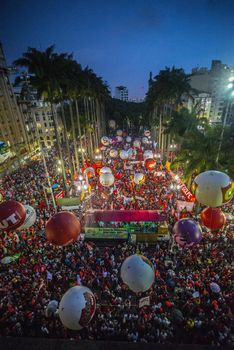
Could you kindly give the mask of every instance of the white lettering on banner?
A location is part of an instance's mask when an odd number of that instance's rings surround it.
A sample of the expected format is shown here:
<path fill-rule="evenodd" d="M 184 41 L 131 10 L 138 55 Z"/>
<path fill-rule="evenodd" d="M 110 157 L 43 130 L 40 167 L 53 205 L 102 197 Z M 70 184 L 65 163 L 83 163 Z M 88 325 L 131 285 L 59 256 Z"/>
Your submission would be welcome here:
<path fill-rule="evenodd" d="M 150 304 L 150 297 L 149 296 L 147 297 L 141 298 L 139 301 L 139 308 L 143 307 L 144 306 L 149 306 Z"/>
<path fill-rule="evenodd" d="M 0 223 L 0 228 L 3 229 L 8 228 L 11 224 L 13 225 L 17 223 L 21 218 L 21 217 L 17 211 L 16 212 L 12 214 L 8 217 L 7 218 L 2 220 Z"/>

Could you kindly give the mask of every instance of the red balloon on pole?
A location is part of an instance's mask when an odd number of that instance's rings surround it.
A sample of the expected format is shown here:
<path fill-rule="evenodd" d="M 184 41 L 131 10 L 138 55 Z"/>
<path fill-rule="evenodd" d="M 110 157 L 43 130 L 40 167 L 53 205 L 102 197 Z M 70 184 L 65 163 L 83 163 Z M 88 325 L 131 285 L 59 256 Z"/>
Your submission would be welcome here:
<path fill-rule="evenodd" d="M 20 203 L 16 201 L 12 200 L 7 201 L 3 202 L 0 205 L 0 229 L 4 231 L 9 231 L 14 230 L 21 226 L 24 222 L 26 217 L 26 210 L 24 206 Z"/>
<path fill-rule="evenodd" d="M 46 224 L 45 229 L 47 239 L 54 245 L 59 246 L 63 246 L 67 245 L 76 241 L 81 231 L 81 227 L 80 222 L 74 214 L 69 212 L 63 211 L 65 212 L 60 212 L 51 217 Z"/>
<path fill-rule="evenodd" d="M 203 225 L 212 230 L 218 230 L 222 228 L 226 221 L 226 218 L 224 214 L 221 210 L 220 208 L 209 208 L 211 207 L 204 209 L 201 214 L 201 220 L 203 224 Z"/>
<path fill-rule="evenodd" d="M 154 159 L 150 158 L 149 158 L 147 159 L 146 159 L 144 164 L 146 169 L 148 170 L 152 170 L 155 169 L 156 165 L 156 161 Z"/>

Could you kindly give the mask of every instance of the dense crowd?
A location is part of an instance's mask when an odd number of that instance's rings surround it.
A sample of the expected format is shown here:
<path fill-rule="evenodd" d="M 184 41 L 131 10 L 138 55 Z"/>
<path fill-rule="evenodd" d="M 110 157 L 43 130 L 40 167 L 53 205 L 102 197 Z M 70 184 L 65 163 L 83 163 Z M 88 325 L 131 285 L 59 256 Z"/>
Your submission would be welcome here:
<path fill-rule="evenodd" d="M 55 211 L 51 200 L 46 204 L 43 186 L 46 182 L 45 170 L 38 160 L 1 179 L 1 191 L 5 199 L 13 198 L 24 204 L 32 205 L 37 210 L 37 220 L 35 225 L 28 230 L 0 235 L 0 258 L 20 253 L 20 257 L 10 264 L 0 264 L 0 336 L 17 336 L 86 339 L 95 340 L 127 340 L 133 342 L 184 343 L 199 343 L 219 345 L 232 344 L 234 340 L 233 335 L 233 293 L 232 288 L 233 270 L 232 266 L 233 256 L 232 246 L 233 242 L 233 227 L 229 222 L 221 232 L 212 233 L 207 230 L 203 232 L 203 239 L 199 245 L 184 250 L 174 245 L 171 240 L 167 242 L 157 242 L 153 245 L 117 243 L 112 247 L 99 247 L 93 243 L 80 240 L 76 243 L 59 249 L 46 241 L 44 230 L 46 221 Z M 169 186 L 171 181 L 169 175 L 162 174 L 157 177 L 147 173 L 147 181 L 141 186 L 130 186 L 131 170 L 126 170 L 113 189 L 102 190 L 96 179 L 90 180 L 94 194 L 92 201 L 85 203 L 93 208 L 112 209 L 158 209 L 167 212 L 170 232 L 175 220 L 175 203 L 180 194 L 172 191 Z M 97 302 L 96 314 L 88 327 L 78 332 L 65 329 L 56 314 L 46 317 L 46 307 L 51 300 L 59 301 L 70 286 L 82 284 L 90 288 L 95 295 Z M 141 253 L 150 259 L 155 268 L 155 282 L 149 291 L 136 295 L 125 286 L 120 277 L 120 267 L 125 258 L 136 252 Z M 48 169 L 55 183 L 61 181 L 53 168 L 54 159 L 53 154 L 47 158 Z M 140 298 L 150 296 L 150 305 L 139 307 Z M 220 293 L 214 293 L 210 287 L 210 282 L 216 282 L 220 287 Z M 119 165 L 113 162 L 112 166 L 114 174 L 119 170 Z M 232 203 L 228 205 L 229 211 L 233 211 Z M 139 172 L 143 170 L 140 165 Z"/>

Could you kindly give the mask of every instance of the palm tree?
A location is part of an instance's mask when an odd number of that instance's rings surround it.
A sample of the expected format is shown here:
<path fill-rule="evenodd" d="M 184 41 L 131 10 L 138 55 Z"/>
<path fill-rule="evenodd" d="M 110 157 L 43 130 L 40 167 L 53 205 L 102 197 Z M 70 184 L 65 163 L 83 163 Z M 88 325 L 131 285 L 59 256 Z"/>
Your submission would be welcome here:
<path fill-rule="evenodd" d="M 178 166 L 182 166 L 184 171 L 184 180 L 190 185 L 192 177 L 204 171 L 212 169 L 223 170 L 222 165 L 217 168 L 216 163 L 216 158 L 218 146 L 217 143 L 217 130 L 207 125 L 203 130 L 199 130 L 195 128 L 187 131 L 186 136 L 182 142 L 181 149 L 177 155 L 172 165 L 172 169 Z"/>
<path fill-rule="evenodd" d="M 159 125 L 159 143 L 162 149 L 164 148 L 165 140 L 165 135 L 163 135 L 163 125 L 171 119 L 172 110 L 177 110 L 182 102 L 182 96 L 185 94 L 190 94 L 192 90 L 189 81 L 189 75 L 186 74 L 182 68 L 177 68 L 173 67 L 171 68 L 166 67 L 165 69 L 160 71 L 158 75 L 155 76 L 151 84 L 146 98 L 147 106 L 148 113 L 152 119 L 152 124 L 156 124 Z"/>
<path fill-rule="evenodd" d="M 61 94 L 60 82 L 62 77 L 61 76 L 61 68 L 65 59 L 70 56 L 66 54 L 59 54 L 54 53 L 54 46 L 50 46 L 44 51 L 40 51 L 35 48 L 28 47 L 27 52 L 23 53 L 22 57 L 16 60 L 14 63 L 16 66 L 25 67 L 27 68 L 30 79 L 30 84 L 37 92 L 38 97 L 50 102 L 51 110 L 54 122 L 57 144 L 59 155 L 61 162 L 62 173 L 66 195 L 68 191 L 66 175 L 62 152 L 60 136 L 58 129 L 58 122 L 56 104 Z"/>

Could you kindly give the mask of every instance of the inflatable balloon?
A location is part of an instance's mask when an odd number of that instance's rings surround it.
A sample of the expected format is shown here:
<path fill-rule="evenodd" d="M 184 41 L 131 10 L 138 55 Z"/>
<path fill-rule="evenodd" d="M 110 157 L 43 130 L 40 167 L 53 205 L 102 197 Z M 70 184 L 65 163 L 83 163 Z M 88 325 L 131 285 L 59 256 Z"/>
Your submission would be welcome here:
<path fill-rule="evenodd" d="M 116 136 L 117 143 L 119 143 L 123 141 L 123 137 L 121 136 Z"/>
<path fill-rule="evenodd" d="M 122 169 L 121 169 L 117 170 L 117 171 L 115 175 L 116 180 L 117 179 L 121 179 L 123 177 L 124 173 Z"/>
<path fill-rule="evenodd" d="M 109 153 L 109 154 L 111 158 L 116 158 L 118 155 L 118 151 L 115 149 L 111 149 Z"/>
<path fill-rule="evenodd" d="M 229 176 L 227 174 L 217 171 L 211 170 L 201 173 L 195 177 L 192 187 L 192 190 L 195 196 L 197 201 L 202 204 L 211 207 L 217 207 L 227 203 L 233 198 L 232 182 Z"/>
<path fill-rule="evenodd" d="M 132 138 L 129 136 L 126 137 L 126 142 L 129 143 L 131 143 Z"/>
<path fill-rule="evenodd" d="M 153 152 L 150 150 L 146 150 L 143 154 L 143 158 L 146 159 L 151 158 L 152 160 L 153 156 Z"/>
<path fill-rule="evenodd" d="M 80 330 L 88 325 L 92 319 L 95 313 L 96 305 L 96 301 L 94 296 L 90 289 L 86 287 L 82 286 L 74 286 L 67 291 L 63 296 L 60 302 L 59 307 L 59 317 L 63 325 L 67 328 L 73 330 Z"/>
<path fill-rule="evenodd" d="M 116 135 L 122 137 L 123 133 L 123 131 L 119 129 L 118 131 L 117 129 Z"/>
<path fill-rule="evenodd" d="M 109 120 L 109 126 L 111 129 L 115 129 L 116 125 L 116 124 L 115 120 Z"/>
<path fill-rule="evenodd" d="M 114 183 L 114 178 L 113 174 L 109 173 L 103 173 L 105 174 L 101 174 L 99 178 L 99 180 L 102 186 L 107 187 L 109 187 L 113 185 Z"/>
<path fill-rule="evenodd" d="M 99 172 L 100 176 L 102 174 L 112 174 L 112 172 L 111 168 L 105 166 L 101 168 Z"/>
<path fill-rule="evenodd" d="M 110 143 L 110 141 L 108 137 L 104 136 L 101 138 L 101 142 L 104 146 L 108 146 Z"/>
<path fill-rule="evenodd" d="M 220 208 L 205 208 L 201 213 L 201 220 L 203 224 L 203 225 L 212 230 L 217 230 L 221 229 L 224 225 L 226 221 L 226 218 L 224 213 L 222 212 Z"/>
<path fill-rule="evenodd" d="M 118 140 L 117 136 L 114 136 L 110 138 L 110 144 L 114 144 L 118 142 Z"/>
<path fill-rule="evenodd" d="M 145 175 L 142 173 L 135 173 L 134 176 L 134 182 L 135 184 L 140 185 L 144 183 L 145 181 Z"/>
<path fill-rule="evenodd" d="M 135 148 L 140 148 L 141 144 L 140 140 L 134 140 L 133 145 Z"/>
<path fill-rule="evenodd" d="M 191 219 L 185 218 L 187 219 L 182 219 L 176 222 L 173 229 L 174 234 L 174 238 L 176 242 L 179 246 L 183 248 L 187 248 L 199 243 L 201 241 L 202 237 L 202 231 L 200 225 L 195 221 Z"/>
<path fill-rule="evenodd" d="M 142 143 L 145 144 L 149 143 L 148 142 L 148 138 L 147 137 L 143 137 L 142 139 Z"/>
<path fill-rule="evenodd" d="M 45 311 L 45 316 L 48 318 L 54 316 L 56 314 L 58 307 L 59 304 L 58 301 L 54 300 L 51 300 L 48 304 Z"/>
<path fill-rule="evenodd" d="M 36 212 L 34 208 L 28 205 L 25 205 L 26 214 L 26 218 L 23 224 L 23 225 L 18 228 L 20 230 L 24 230 L 29 228 L 34 225 L 34 224 L 36 220 Z"/>
<path fill-rule="evenodd" d="M 123 131 L 122 135 L 123 137 L 127 137 L 128 134 L 127 131 Z"/>
<path fill-rule="evenodd" d="M 147 170 L 154 170 L 156 167 L 156 161 L 154 159 L 150 158 L 149 158 L 145 160 L 144 165 Z"/>
<path fill-rule="evenodd" d="M 95 171 L 93 167 L 90 167 L 86 168 L 83 172 L 84 176 L 86 176 L 86 174 L 89 178 L 95 176 Z"/>
<path fill-rule="evenodd" d="M 77 239 L 81 231 L 81 227 L 80 222 L 74 214 L 70 212 L 63 211 L 58 213 L 57 213 L 50 218 L 47 222 L 45 227 L 45 231 L 47 239 L 54 245 L 59 246 L 64 246 L 77 241 Z"/>
<path fill-rule="evenodd" d="M 122 150 L 120 152 L 120 157 L 123 161 L 124 160 L 128 159 L 129 156 L 128 151 Z"/>
<path fill-rule="evenodd" d="M 213 282 L 210 283 L 210 288 L 213 293 L 219 294 L 221 292 L 221 288 L 220 287 L 217 283 Z"/>
<path fill-rule="evenodd" d="M 152 264 L 147 258 L 142 255 L 135 254 L 128 257 L 123 263 L 121 267 L 121 277 L 123 281 L 129 288 L 131 290 L 136 293 L 143 292 L 147 291 L 152 285 L 155 279 L 155 275 L 154 268 Z"/>
<path fill-rule="evenodd" d="M 144 132 L 144 136 L 149 137 L 151 134 L 152 133 L 148 130 L 145 130 Z"/>
<path fill-rule="evenodd" d="M 0 229 L 4 231 L 8 231 L 15 230 L 23 224 L 25 220 L 26 216 L 26 210 L 24 206 L 20 203 L 16 201 L 12 200 L 8 200 L 10 201 L 5 201 L 1 203 L 0 204 Z"/>

